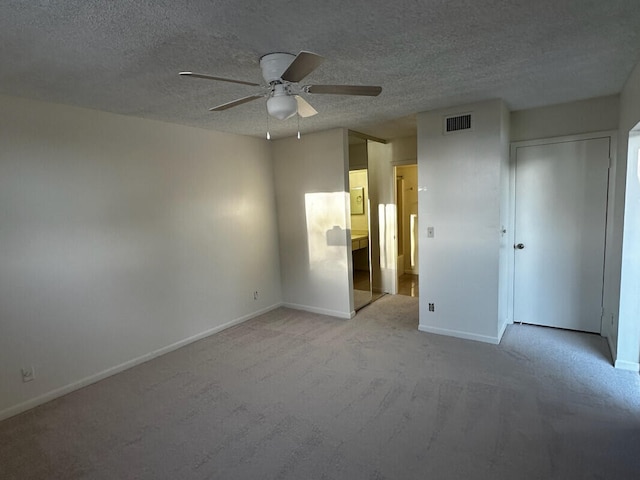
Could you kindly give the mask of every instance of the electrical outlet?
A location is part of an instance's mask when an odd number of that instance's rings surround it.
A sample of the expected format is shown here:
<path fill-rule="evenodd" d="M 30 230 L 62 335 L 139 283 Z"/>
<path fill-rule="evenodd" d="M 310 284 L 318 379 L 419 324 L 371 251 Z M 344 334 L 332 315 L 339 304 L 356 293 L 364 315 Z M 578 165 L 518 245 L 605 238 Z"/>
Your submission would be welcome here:
<path fill-rule="evenodd" d="M 435 310 L 435 304 L 433 303 L 428 303 L 428 309 L 430 312 L 434 312 Z"/>
<path fill-rule="evenodd" d="M 258 299 L 259 295 L 258 291 L 257 290 L 253 292 L 253 299 L 256 300 Z"/>
<path fill-rule="evenodd" d="M 32 381 L 35 379 L 35 370 L 33 366 L 28 366 L 30 367 L 23 367 L 21 370 L 22 380 L 24 383 Z"/>

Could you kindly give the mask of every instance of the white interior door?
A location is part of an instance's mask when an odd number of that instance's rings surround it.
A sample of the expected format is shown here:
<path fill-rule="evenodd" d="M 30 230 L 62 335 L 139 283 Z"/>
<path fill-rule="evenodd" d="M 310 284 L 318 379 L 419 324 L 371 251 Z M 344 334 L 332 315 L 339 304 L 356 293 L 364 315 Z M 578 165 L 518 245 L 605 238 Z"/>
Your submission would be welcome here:
<path fill-rule="evenodd" d="M 602 301 L 610 137 L 516 147 L 514 278 L 514 321 L 591 332 L 601 332 Z"/>

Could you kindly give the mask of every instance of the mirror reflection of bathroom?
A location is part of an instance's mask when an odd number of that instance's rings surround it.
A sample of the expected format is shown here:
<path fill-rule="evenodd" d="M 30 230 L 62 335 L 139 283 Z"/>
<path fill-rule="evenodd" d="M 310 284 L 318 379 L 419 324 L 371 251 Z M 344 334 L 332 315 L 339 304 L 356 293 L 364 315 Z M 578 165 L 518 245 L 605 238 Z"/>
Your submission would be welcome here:
<path fill-rule="evenodd" d="M 418 256 L 418 201 L 417 164 L 395 166 L 396 186 L 396 202 L 398 215 L 397 224 L 397 237 L 398 259 L 397 267 L 398 279 L 398 294 L 419 297 Z"/>
<path fill-rule="evenodd" d="M 353 281 L 354 309 L 357 310 L 372 302 L 372 288 L 370 248 L 370 214 L 367 149 L 367 141 L 355 135 L 349 134 L 349 180 L 351 215 L 351 234 Z"/>

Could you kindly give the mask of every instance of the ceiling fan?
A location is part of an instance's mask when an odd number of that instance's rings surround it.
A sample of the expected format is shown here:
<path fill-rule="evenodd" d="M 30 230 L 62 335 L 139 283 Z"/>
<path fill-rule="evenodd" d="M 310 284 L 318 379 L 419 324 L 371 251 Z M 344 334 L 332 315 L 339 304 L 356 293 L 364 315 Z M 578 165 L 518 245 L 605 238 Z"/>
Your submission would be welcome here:
<path fill-rule="evenodd" d="M 324 61 L 324 57 L 307 51 L 302 51 L 297 55 L 286 53 L 271 53 L 260 57 L 260 65 L 266 85 L 261 85 L 257 83 L 219 77 L 187 71 L 180 72 L 179 75 L 211 80 L 235 83 L 263 88 L 263 92 L 244 97 L 210 108 L 209 111 L 221 111 L 261 98 L 267 97 L 267 110 L 270 115 L 281 120 L 285 120 L 296 114 L 305 117 L 313 116 L 318 113 L 300 94 L 327 94 L 377 96 L 383 89 L 379 86 L 337 85 L 298 85 L 301 81 Z"/>

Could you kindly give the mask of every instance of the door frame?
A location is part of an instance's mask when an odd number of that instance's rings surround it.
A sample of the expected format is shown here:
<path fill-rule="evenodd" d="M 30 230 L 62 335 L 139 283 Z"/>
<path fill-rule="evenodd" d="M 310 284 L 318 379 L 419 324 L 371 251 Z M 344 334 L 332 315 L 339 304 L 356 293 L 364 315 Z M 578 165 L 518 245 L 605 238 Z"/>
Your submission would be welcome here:
<path fill-rule="evenodd" d="M 404 233 L 401 228 L 403 218 L 402 217 L 404 206 L 404 200 L 402 196 L 402 191 L 398 189 L 398 184 L 400 180 L 404 185 L 404 179 L 398 175 L 397 166 L 393 166 L 393 175 L 395 179 L 394 188 L 394 201 L 396 208 L 395 238 L 396 250 L 396 280 L 404 273 L 404 239 L 403 235 Z M 402 262 L 399 261 L 401 257 L 399 253 L 402 249 Z M 401 202 L 397 201 L 402 198 Z"/>
<path fill-rule="evenodd" d="M 517 150 L 522 147 L 537 146 L 551 144 L 603 138 L 609 138 L 609 160 L 605 234 L 603 277 L 602 310 L 600 336 L 611 338 L 612 334 L 611 329 L 613 320 L 611 315 L 615 309 L 616 301 L 612 298 L 611 289 L 613 280 L 610 276 L 612 265 L 612 250 L 614 233 L 613 228 L 615 185 L 615 177 L 617 142 L 617 130 L 595 132 L 512 142 L 510 144 L 509 171 L 509 219 L 507 248 L 513 249 L 508 255 L 508 304 L 507 308 L 510 324 L 514 324 L 515 296 L 515 251 L 512 247 L 515 243 L 516 167 Z"/>

